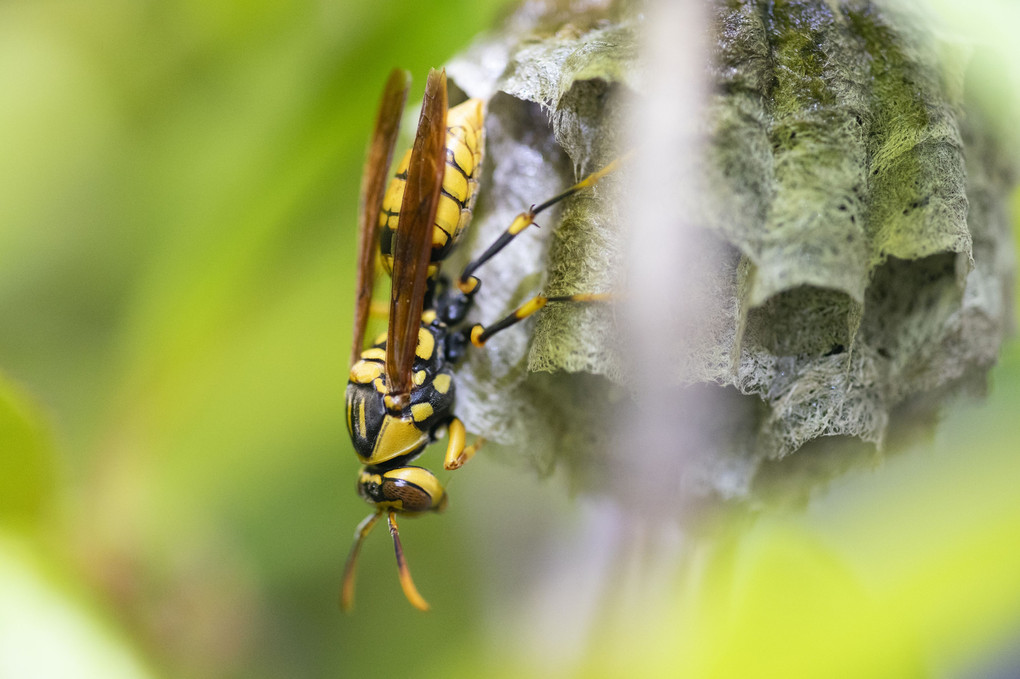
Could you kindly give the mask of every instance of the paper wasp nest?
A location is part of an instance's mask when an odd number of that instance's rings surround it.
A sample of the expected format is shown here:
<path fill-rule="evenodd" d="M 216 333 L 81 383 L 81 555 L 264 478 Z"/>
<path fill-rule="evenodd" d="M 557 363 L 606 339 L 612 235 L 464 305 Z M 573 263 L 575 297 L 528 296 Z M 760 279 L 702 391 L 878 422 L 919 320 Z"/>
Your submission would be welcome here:
<path fill-rule="evenodd" d="M 710 89 L 704 109 L 704 172 L 698 205 L 675 206 L 662 195 L 664 220 L 680 209 L 708 233 L 717 258 L 703 285 L 709 300 L 703 321 L 710 341 L 679 348 L 680 359 L 660 357 L 666 384 L 719 391 L 727 404 L 724 443 L 691 461 L 695 494 L 745 497 L 766 460 L 796 459 L 802 446 L 823 437 L 847 436 L 858 449 L 882 447 L 900 412 L 932 409 L 962 384 L 981 384 L 1010 324 L 1013 254 L 1006 200 L 1013 178 L 1001 148 L 966 102 L 963 58 L 952 60 L 916 18 L 875 2 L 743 2 L 715 1 L 709 11 L 712 52 L 703 56 Z M 489 100 L 483 191 L 462 260 L 486 247 L 520 210 L 551 196 L 626 150 L 627 106 L 642 106 L 649 68 L 639 44 L 647 27 L 637 4 L 589 2 L 579 15 L 550 2 L 526 2 L 499 33 L 484 37 L 447 67 L 453 82 L 467 94 Z M 619 307 L 628 303 L 625 291 L 616 304 L 551 308 L 495 338 L 460 369 L 459 412 L 469 427 L 543 470 L 566 463 L 582 485 L 609 484 L 614 455 L 634 459 L 641 451 L 620 450 L 608 431 L 635 392 Z M 577 195 L 478 272 L 484 284 L 473 319 L 491 323 L 540 290 L 553 294 L 627 290 L 626 236 L 643 225 L 628 223 L 625 170 L 590 192 Z M 663 147 L 661 159 L 634 158 L 632 163 L 670 162 L 671 149 Z M 663 289 L 664 300 L 690 291 Z"/>

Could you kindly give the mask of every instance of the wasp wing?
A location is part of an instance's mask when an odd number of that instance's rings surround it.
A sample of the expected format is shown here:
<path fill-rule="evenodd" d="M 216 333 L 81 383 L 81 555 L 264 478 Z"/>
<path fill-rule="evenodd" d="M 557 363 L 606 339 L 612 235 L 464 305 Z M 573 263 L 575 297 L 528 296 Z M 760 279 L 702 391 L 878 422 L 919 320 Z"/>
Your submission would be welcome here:
<path fill-rule="evenodd" d="M 387 81 L 379 107 L 375 128 L 370 144 L 362 177 L 359 213 L 358 274 L 352 348 L 350 361 L 352 366 L 357 360 L 363 348 L 364 335 L 368 319 L 374 285 L 378 222 L 401 117 L 406 100 L 410 82 L 410 72 L 394 68 Z"/>
<path fill-rule="evenodd" d="M 398 400 L 411 391 L 413 365 L 427 285 L 434 223 L 445 169 L 446 137 L 447 88 L 445 71 L 431 70 L 426 84 L 424 98 L 414 145 L 412 149 L 393 249 L 392 283 L 385 370 L 390 394 Z"/>

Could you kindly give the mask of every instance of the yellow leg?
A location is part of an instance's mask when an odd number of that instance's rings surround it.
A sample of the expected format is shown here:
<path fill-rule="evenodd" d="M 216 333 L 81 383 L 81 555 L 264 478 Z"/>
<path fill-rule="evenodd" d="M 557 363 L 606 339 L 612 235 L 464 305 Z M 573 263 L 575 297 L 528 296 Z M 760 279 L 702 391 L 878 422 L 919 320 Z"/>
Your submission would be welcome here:
<path fill-rule="evenodd" d="M 536 216 L 545 210 L 568 197 L 580 191 L 595 185 L 598 181 L 616 170 L 623 159 L 618 158 L 599 170 L 590 174 L 580 181 L 563 192 L 537 206 L 533 205 L 526 211 L 517 215 L 511 224 L 483 254 L 468 264 L 457 281 L 457 286 L 463 294 L 470 294 L 477 288 L 478 279 L 473 276 L 474 271 L 504 248 L 521 232 L 534 223 Z"/>
<path fill-rule="evenodd" d="M 444 468 L 448 470 L 454 470 L 458 469 L 471 459 L 484 442 L 483 438 L 478 437 L 472 445 L 466 447 L 466 430 L 459 418 L 454 417 L 448 426 L 449 440 L 444 460 Z"/>
<path fill-rule="evenodd" d="M 389 511 L 388 516 L 389 531 L 393 539 L 400 582 L 405 596 L 412 605 L 420 610 L 425 611 L 429 610 L 429 605 L 416 589 L 408 567 L 405 560 L 403 550 L 399 538 L 398 527 L 395 518 L 395 512 Z"/>
<path fill-rule="evenodd" d="M 521 321 L 542 309 L 549 302 L 597 302 L 608 301 L 612 299 L 612 295 L 607 293 L 583 293 L 566 296 L 547 297 L 542 295 L 538 295 L 528 301 L 506 317 L 488 326 L 476 325 L 470 329 L 470 340 L 474 346 L 481 347 L 495 334 Z"/>
<path fill-rule="evenodd" d="M 356 562 L 362 543 L 382 514 L 382 510 L 368 516 L 358 525 L 355 531 L 355 541 L 346 561 L 341 590 L 341 608 L 345 611 L 351 610 L 353 604 Z"/>

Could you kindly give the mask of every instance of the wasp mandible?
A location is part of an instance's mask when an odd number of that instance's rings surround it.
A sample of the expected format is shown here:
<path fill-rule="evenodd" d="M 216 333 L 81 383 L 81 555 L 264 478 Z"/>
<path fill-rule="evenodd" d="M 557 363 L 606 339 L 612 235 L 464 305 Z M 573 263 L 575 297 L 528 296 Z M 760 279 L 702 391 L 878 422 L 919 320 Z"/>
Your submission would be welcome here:
<path fill-rule="evenodd" d="M 446 490 L 430 470 L 409 464 L 445 431 L 448 439 L 443 468 L 456 470 L 472 457 L 482 440 L 467 446 L 465 426 L 454 414 L 455 384 L 452 369 L 469 346 L 481 347 L 494 334 L 538 311 L 548 302 L 584 302 L 605 299 L 603 295 L 536 296 L 494 325 L 462 327 L 480 283 L 473 272 L 507 245 L 545 209 L 593 184 L 616 167 L 614 162 L 551 199 L 518 215 L 507 230 L 480 256 L 468 264 L 453 286 L 441 276 L 441 265 L 469 223 L 477 193 L 484 143 L 484 102 L 474 98 L 448 109 L 446 71 L 429 71 L 415 141 L 385 186 L 411 76 L 400 69 L 392 71 L 383 94 L 363 176 L 359 217 L 358 278 L 350 374 L 346 394 L 346 425 L 362 465 L 357 485 L 359 495 L 376 509 L 358 525 L 343 577 L 341 604 L 345 610 L 352 606 L 356 560 L 365 537 L 385 513 L 392 537 L 402 589 L 412 605 L 424 611 L 429 607 L 414 585 L 400 543 L 396 513 L 412 516 L 443 509 L 447 503 Z M 377 255 L 392 278 L 387 333 L 363 351 L 364 334 L 370 311 Z"/>

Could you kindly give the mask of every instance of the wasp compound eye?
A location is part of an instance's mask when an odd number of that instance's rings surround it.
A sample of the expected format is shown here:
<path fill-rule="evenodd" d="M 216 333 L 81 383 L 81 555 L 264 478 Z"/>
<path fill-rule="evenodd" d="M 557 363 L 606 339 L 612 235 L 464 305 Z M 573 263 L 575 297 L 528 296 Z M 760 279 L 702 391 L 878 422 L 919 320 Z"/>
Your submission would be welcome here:
<path fill-rule="evenodd" d="M 400 480 L 385 480 L 381 490 L 383 495 L 389 502 L 399 502 L 403 512 L 422 512 L 431 509 L 433 504 L 433 498 L 428 492 L 414 484 Z"/>

